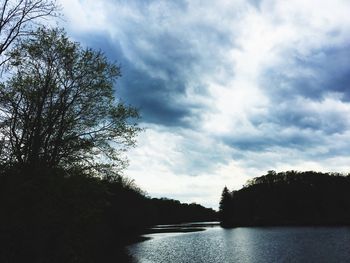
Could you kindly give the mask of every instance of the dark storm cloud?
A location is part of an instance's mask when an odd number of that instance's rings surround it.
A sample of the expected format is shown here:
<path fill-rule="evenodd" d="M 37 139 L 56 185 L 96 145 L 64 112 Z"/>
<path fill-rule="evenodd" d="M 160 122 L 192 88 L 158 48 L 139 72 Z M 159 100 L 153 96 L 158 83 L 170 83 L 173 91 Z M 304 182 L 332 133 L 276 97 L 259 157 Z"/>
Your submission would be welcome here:
<path fill-rule="evenodd" d="M 183 54 L 175 51 L 176 42 L 164 36 L 162 37 L 163 41 L 159 48 L 160 54 L 166 54 L 166 58 L 152 57 L 147 54 L 137 53 L 137 57 L 146 65 L 146 68 L 142 68 L 125 56 L 120 44 L 118 41 L 114 41 L 105 34 L 90 34 L 76 37 L 89 46 L 103 51 L 110 60 L 115 62 L 121 66 L 122 76 L 117 82 L 117 93 L 119 98 L 129 104 L 139 109 L 142 115 L 142 121 L 170 126 L 186 126 L 191 124 L 184 122 L 185 117 L 191 116 L 192 110 L 202 107 L 194 103 L 182 101 L 181 97 L 185 96 L 186 90 L 185 83 L 187 79 L 179 77 L 182 73 L 178 67 L 187 65 L 189 67 L 196 60 L 190 55 Z M 152 73 L 161 70 L 162 77 L 152 76 Z M 202 87 L 202 93 L 206 89 Z M 132 45 L 127 47 L 132 49 Z"/>
<path fill-rule="evenodd" d="M 201 118 L 200 114 L 207 106 L 197 97 L 206 97 L 208 93 L 206 80 L 201 80 L 208 76 L 224 83 L 227 77 L 233 77 L 232 64 L 224 60 L 226 50 L 233 46 L 231 29 L 207 20 L 205 16 L 211 16 L 210 10 L 205 10 L 194 20 L 189 14 L 188 1 L 135 1 L 108 1 L 119 15 L 115 16 L 114 11 L 106 12 L 106 20 L 108 20 L 108 30 L 99 30 L 82 33 L 74 37 L 88 46 L 103 50 L 111 60 L 116 60 L 121 66 L 123 75 L 118 82 L 118 93 L 124 101 L 140 109 L 143 122 L 170 126 L 193 127 L 195 121 Z M 191 12 L 197 11 L 192 9 Z"/>
<path fill-rule="evenodd" d="M 326 48 L 313 51 L 306 55 L 294 54 L 285 53 L 286 62 L 276 67 L 268 69 L 264 71 L 260 80 L 260 84 L 264 87 L 271 101 L 266 116 L 251 116 L 252 123 L 256 126 L 266 123 L 270 123 L 280 131 L 286 128 L 292 128 L 299 129 L 301 134 L 306 130 L 311 131 L 311 137 L 313 133 L 319 132 L 326 136 L 333 134 L 342 133 L 346 132 L 349 127 L 347 119 L 350 117 L 343 114 L 345 113 L 335 108 L 329 108 L 325 109 L 325 101 L 333 97 L 333 102 L 345 103 L 349 102 L 350 96 L 350 50 L 349 46 L 342 46 L 340 47 Z M 257 143 L 257 145 L 272 144 L 290 146 L 295 145 L 306 146 L 312 144 L 322 144 L 322 141 L 314 141 L 315 138 L 305 138 L 298 136 L 294 139 L 288 138 L 281 138 L 277 140 L 272 138 Z"/>
<path fill-rule="evenodd" d="M 194 125 L 194 121 L 200 118 L 199 114 L 205 105 L 191 97 L 194 91 L 196 96 L 207 96 L 206 83 L 202 83 L 201 79 L 207 75 L 212 75 L 217 71 L 232 76 L 232 65 L 226 64 L 222 58 L 225 54 L 221 52 L 232 44 L 231 35 L 226 34 L 224 28 L 208 23 L 204 20 L 200 22 L 196 22 L 189 28 L 181 26 L 181 30 L 167 26 L 163 26 L 161 22 L 168 21 L 174 12 L 183 12 L 186 8 L 185 2 L 172 3 L 167 1 L 167 8 L 163 13 L 158 10 L 157 14 L 148 13 L 149 6 L 155 1 L 134 1 L 129 5 L 135 5 L 136 9 L 140 11 L 140 17 L 136 19 L 127 18 L 122 23 L 120 32 L 112 38 L 109 33 L 103 31 L 96 33 L 81 34 L 75 37 L 89 46 L 103 50 L 111 61 L 117 60 L 122 68 L 122 77 L 118 82 L 118 93 L 123 100 L 140 109 L 143 122 L 159 124 L 167 126 L 177 126 L 188 127 Z M 226 79 L 221 77 L 217 81 L 223 81 Z"/>
<path fill-rule="evenodd" d="M 297 130 L 287 131 L 283 131 L 284 127 L 278 126 L 273 126 L 275 127 L 261 128 L 260 133 L 256 135 L 243 135 L 235 138 L 231 137 L 223 139 L 227 145 L 228 144 L 237 149 L 243 150 L 260 152 L 273 147 L 283 147 L 288 148 L 301 149 L 305 147 L 310 147 L 319 144 L 322 140 L 320 136 L 316 136 L 308 132 L 304 132 Z"/>
<path fill-rule="evenodd" d="M 322 131 L 326 135 L 345 132 L 349 128 L 346 121 L 347 117 L 340 113 L 330 110 L 327 112 L 322 111 L 322 104 L 320 104 L 319 112 L 316 110 L 310 110 L 306 108 L 308 107 L 303 108 L 303 106 L 307 106 L 308 101 L 304 101 L 305 105 L 301 105 L 290 101 L 287 106 L 283 107 L 276 107 L 276 111 L 271 111 L 270 121 L 272 121 L 284 127 L 295 127 L 301 129 L 305 129 L 315 131 Z"/>
<path fill-rule="evenodd" d="M 315 100 L 321 100 L 331 92 L 338 92 L 343 95 L 342 99 L 346 101 L 350 99 L 350 46 L 344 46 L 314 50 L 307 55 L 302 55 L 295 52 L 289 55 L 287 51 L 282 55 L 286 57 L 286 62 L 278 67 L 267 69 L 262 73 L 262 83 L 267 89 L 276 102 L 298 96 L 309 98 Z"/>

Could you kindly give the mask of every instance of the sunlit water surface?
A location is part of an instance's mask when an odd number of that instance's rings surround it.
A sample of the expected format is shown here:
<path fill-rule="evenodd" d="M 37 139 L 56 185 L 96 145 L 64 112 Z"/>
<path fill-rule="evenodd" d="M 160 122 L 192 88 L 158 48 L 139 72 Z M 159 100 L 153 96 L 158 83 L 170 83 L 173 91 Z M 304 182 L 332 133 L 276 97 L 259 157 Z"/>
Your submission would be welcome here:
<path fill-rule="evenodd" d="M 148 235 L 151 239 L 140 243 L 134 244 L 128 247 L 129 252 L 137 263 L 176 263 L 205 262 L 209 263 L 252 262 L 350 262 L 350 227 L 278 227 L 260 228 L 256 227 L 227 229 L 223 229 L 217 226 L 208 228 L 206 231 L 187 233 L 172 233 L 154 234 Z"/>

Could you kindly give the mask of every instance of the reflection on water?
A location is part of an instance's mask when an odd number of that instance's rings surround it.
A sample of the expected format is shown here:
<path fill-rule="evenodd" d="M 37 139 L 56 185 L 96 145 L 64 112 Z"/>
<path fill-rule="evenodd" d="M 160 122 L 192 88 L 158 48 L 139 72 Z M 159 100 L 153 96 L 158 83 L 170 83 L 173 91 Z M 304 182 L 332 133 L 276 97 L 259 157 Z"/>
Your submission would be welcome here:
<path fill-rule="evenodd" d="M 161 233 L 147 235 L 153 239 L 132 245 L 128 247 L 130 253 L 138 263 L 199 262 L 217 263 L 230 262 L 338 262 L 350 262 L 350 227 L 295 227 L 245 228 L 223 229 L 217 226 L 215 227 L 208 227 L 206 231 L 186 233 Z"/>

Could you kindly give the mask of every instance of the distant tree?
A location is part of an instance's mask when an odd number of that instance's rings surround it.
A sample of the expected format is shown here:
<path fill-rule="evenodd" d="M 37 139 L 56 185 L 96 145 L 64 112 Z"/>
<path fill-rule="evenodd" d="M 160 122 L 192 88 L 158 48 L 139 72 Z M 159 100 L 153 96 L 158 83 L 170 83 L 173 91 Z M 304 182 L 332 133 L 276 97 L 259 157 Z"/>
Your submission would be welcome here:
<path fill-rule="evenodd" d="M 135 109 L 118 102 L 115 97 L 114 82 L 120 75 L 120 68 L 114 64 L 108 62 L 103 54 L 90 49 L 83 49 L 79 44 L 70 41 L 63 30 L 39 28 L 34 34 L 17 44 L 10 54 L 9 64 L 13 69 L 13 75 L 6 83 L 2 83 L 0 87 L 0 138 L 2 142 L 2 151 L 0 156 L 2 163 L 18 163 L 25 166 L 36 167 L 58 167 L 69 168 L 80 167 L 91 171 L 96 170 L 110 174 L 111 170 L 117 173 L 126 165 L 120 153 L 134 144 L 134 139 L 139 129 L 133 120 L 138 117 L 138 113 Z"/>
<path fill-rule="evenodd" d="M 48 0 L 0 0 L 0 66 L 3 65 L 6 60 L 2 56 L 5 51 L 15 42 L 15 40 L 27 35 L 31 32 L 31 26 L 41 18 L 44 18 L 50 16 L 56 16 L 55 11 L 57 10 L 57 6 L 54 1 Z"/>
<path fill-rule="evenodd" d="M 232 219 L 231 217 L 232 215 L 232 195 L 226 186 L 225 186 L 222 192 L 221 199 L 219 205 L 219 218 L 222 226 L 227 226 Z"/>

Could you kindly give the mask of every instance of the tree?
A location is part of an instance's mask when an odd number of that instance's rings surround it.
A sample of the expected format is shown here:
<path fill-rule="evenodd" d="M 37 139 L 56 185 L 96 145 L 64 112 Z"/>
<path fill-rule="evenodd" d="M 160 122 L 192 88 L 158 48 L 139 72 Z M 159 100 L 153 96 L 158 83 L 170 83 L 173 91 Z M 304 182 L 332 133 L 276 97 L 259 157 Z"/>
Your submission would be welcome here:
<path fill-rule="evenodd" d="M 114 82 L 120 75 L 120 68 L 114 64 L 108 62 L 103 53 L 88 49 L 83 49 L 79 44 L 70 41 L 63 30 L 39 28 L 34 34 L 17 44 L 10 54 L 9 64 L 13 70 L 14 74 L 8 81 L 0 85 L 0 137 L 2 141 L 2 149 L 1 158 L 3 163 L 17 163 L 26 167 L 58 167 L 69 168 L 78 167 L 92 171 L 93 169 L 110 173 L 112 167 L 117 174 L 126 165 L 120 153 L 134 144 L 135 136 L 139 130 L 134 120 L 138 118 L 138 112 L 133 108 L 116 101 L 115 97 Z"/>
<path fill-rule="evenodd" d="M 0 57 L 16 40 L 30 33 L 32 22 L 38 21 L 41 18 L 43 18 L 56 15 L 55 12 L 57 8 L 55 1 L 47 0 L 0 0 Z M 0 59 L 0 66 L 5 63 L 6 59 Z"/>
<path fill-rule="evenodd" d="M 219 205 L 219 214 L 220 222 L 222 226 L 228 226 L 232 220 L 231 215 L 232 217 L 232 195 L 229 191 L 227 187 L 225 186 L 222 192 L 221 199 Z"/>

